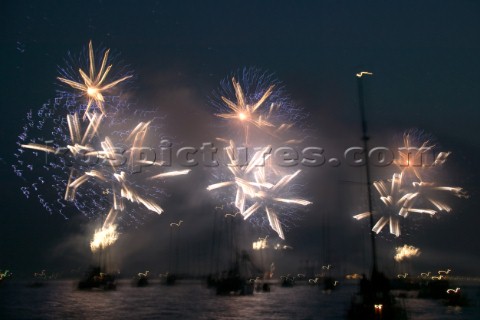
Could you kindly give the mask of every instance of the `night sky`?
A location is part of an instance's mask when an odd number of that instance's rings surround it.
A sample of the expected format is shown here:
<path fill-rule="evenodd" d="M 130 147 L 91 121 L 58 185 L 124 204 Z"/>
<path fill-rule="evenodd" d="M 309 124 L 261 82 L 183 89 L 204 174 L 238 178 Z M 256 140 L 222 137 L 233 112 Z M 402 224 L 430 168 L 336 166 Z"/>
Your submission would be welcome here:
<path fill-rule="evenodd" d="M 28 111 L 38 109 L 56 94 L 58 67 L 64 66 L 68 52 L 79 53 L 92 39 L 95 47 L 111 48 L 119 57 L 118 61 L 136 74 L 126 90 L 138 107 L 157 108 L 166 119 L 166 132 L 181 144 L 197 146 L 215 138 L 220 120 L 214 117 L 209 98 L 222 80 L 236 70 L 253 66 L 273 73 L 284 85 L 292 100 L 309 115 L 304 122 L 311 145 L 323 147 L 329 156 L 340 156 L 346 148 L 362 144 L 355 73 L 361 70 L 371 70 L 375 76 L 367 80 L 365 89 L 371 144 L 391 146 L 405 129 L 416 128 L 434 137 L 441 149 L 452 152 L 439 177 L 441 184 L 463 187 L 470 195 L 469 199 L 450 199 L 453 212 L 419 220 L 398 240 L 383 232 L 378 238 L 381 267 L 393 272 L 393 247 L 406 243 L 419 247 L 423 254 L 411 262 L 417 272 L 451 268 L 457 275 L 478 275 L 480 271 L 479 206 L 479 182 L 480 136 L 477 129 L 480 116 L 480 2 L 464 1 L 403 1 L 395 3 L 380 1 L 148 1 L 3 1 L 0 5 L 1 42 L 0 91 L 2 112 L 0 162 L 1 178 L 0 269 L 8 268 L 23 275 L 43 269 L 65 272 L 88 264 L 91 258 L 88 243 L 92 230 L 100 221 L 89 221 L 73 209 L 69 221 L 57 214 L 49 215 L 35 199 L 26 199 L 20 190 L 24 183 L 12 170 L 17 141 Z M 307 210 L 297 212 L 300 218 L 286 233 L 286 243 L 295 249 L 275 256 L 276 263 L 287 272 L 294 272 L 307 262 L 324 264 L 327 257 L 344 272 L 361 271 L 369 267 L 368 226 L 351 218 L 367 209 L 362 168 L 324 166 L 304 170 L 302 196 L 314 202 Z M 116 249 L 120 269 L 127 273 L 146 269 L 165 271 L 170 223 L 182 219 L 185 226 L 177 241 L 184 253 L 182 263 L 198 263 L 197 272 L 207 271 L 215 200 L 205 189 L 211 178 L 207 169 L 198 167 L 189 175 L 164 184 L 170 196 L 159 200 L 166 212 L 161 216 L 149 215 L 143 225 L 126 227 Z M 373 170 L 373 179 L 387 179 L 394 171 L 393 167 Z M 245 221 L 241 226 L 255 238 L 266 234 Z"/>

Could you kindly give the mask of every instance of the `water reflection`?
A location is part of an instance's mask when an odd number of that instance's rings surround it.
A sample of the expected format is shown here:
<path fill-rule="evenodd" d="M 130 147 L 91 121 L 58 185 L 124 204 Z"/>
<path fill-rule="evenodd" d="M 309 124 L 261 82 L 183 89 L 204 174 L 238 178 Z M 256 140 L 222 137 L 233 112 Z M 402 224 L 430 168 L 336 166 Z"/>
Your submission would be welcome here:
<path fill-rule="evenodd" d="M 308 286 L 296 286 L 289 289 L 273 285 L 271 293 L 260 293 L 250 296 L 224 297 L 216 295 L 214 291 L 206 289 L 201 282 L 183 283 L 176 286 L 169 287 L 153 282 L 147 287 L 132 287 L 128 280 L 120 281 L 117 291 L 80 291 L 75 289 L 75 284 L 70 281 L 53 281 L 41 288 L 27 288 L 25 283 L 11 281 L 0 288 L 0 319 L 176 319 L 230 319 L 270 319 L 274 320 L 307 319 L 344 319 L 352 294 L 357 290 L 357 286 L 348 283 L 332 294 L 325 294 L 320 288 Z M 465 308 L 443 306 L 439 301 L 422 299 L 402 299 L 411 319 L 436 320 L 457 318 L 466 319 L 479 319 L 480 313 L 476 287 L 469 296 L 473 306 Z"/>

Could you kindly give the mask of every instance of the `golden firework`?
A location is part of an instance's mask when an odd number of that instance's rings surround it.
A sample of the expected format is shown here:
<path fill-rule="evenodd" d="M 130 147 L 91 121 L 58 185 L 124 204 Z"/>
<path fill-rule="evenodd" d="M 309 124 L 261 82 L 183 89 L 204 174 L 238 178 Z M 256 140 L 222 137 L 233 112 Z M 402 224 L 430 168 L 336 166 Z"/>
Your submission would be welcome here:
<path fill-rule="evenodd" d="M 105 113 L 103 92 L 114 87 L 119 83 L 131 77 L 132 76 L 126 76 L 107 84 L 103 84 L 113 65 L 106 66 L 110 49 L 105 50 L 100 69 L 97 74 L 95 67 L 95 61 L 92 43 L 90 40 L 89 45 L 89 76 L 81 69 L 78 70 L 83 81 L 82 83 L 59 77 L 57 79 L 82 92 L 88 96 L 88 103 L 83 118 L 85 119 L 93 103 L 104 115 Z"/>

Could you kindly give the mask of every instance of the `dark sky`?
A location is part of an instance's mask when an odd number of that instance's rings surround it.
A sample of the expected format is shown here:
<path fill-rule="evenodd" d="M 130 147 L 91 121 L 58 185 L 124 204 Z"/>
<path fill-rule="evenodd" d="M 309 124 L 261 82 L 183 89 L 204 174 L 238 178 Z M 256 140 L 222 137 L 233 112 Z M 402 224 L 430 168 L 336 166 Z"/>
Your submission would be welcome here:
<path fill-rule="evenodd" d="M 393 246 L 405 243 L 419 246 L 424 254 L 411 263 L 417 272 L 449 267 L 459 274 L 478 274 L 480 262 L 478 183 L 480 178 L 476 161 L 480 156 L 478 126 L 480 99 L 480 2 L 465 1 L 403 1 L 395 3 L 380 1 L 148 1 L 3 1 L 0 6 L 1 42 L 0 84 L 1 108 L 1 178 L 0 269 L 10 268 L 24 274 L 43 269 L 63 271 L 89 262 L 88 239 L 94 224 L 78 215 L 67 221 L 58 215 L 50 215 L 33 199 L 25 199 L 20 190 L 23 182 L 14 175 L 11 166 L 16 142 L 28 110 L 37 109 L 55 96 L 57 71 L 69 52 L 77 53 L 92 39 L 95 45 L 112 48 L 136 75 L 129 92 L 138 105 L 158 107 L 168 120 L 167 131 L 185 144 L 195 144 L 215 138 L 215 127 L 207 97 L 228 74 L 240 68 L 252 66 L 273 72 L 284 84 L 292 99 L 310 115 L 305 122 L 312 135 L 312 144 L 324 147 L 332 156 L 361 143 L 355 73 L 364 68 L 375 73 L 366 86 L 367 110 L 373 144 L 391 145 L 393 137 L 412 127 L 420 129 L 434 136 L 444 150 L 452 151 L 441 176 L 443 184 L 463 186 L 471 196 L 468 200 L 452 201 L 453 213 L 440 214 L 438 219 L 423 219 L 402 239 L 393 239 L 385 234 L 379 238 L 382 266 L 392 269 Z M 287 233 L 287 242 L 295 250 L 274 257 L 278 264 L 302 265 L 306 259 L 322 263 L 327 250 L 333 261 L 348 273 L 368 266 L 367 226 L 350 218 L 355 214 L 366 210 L 366 198 L 359 169 L 325 166 L 307 170 L 303 194 L 315 203 Z M 146 225 L 127 229 L 117 248 L 121 268 L 131 272 L 146 268 L 164 271 L 170 222 L 184 219 L 185 227 L 177 242 L 185 250 L 184 263 L 207 260 L 211 239 L 214 201 L 205 190 L 209 174 L 197 167 L 188 179 L 167 185 L 171 197 L 161 200 L 166 212 L 163 216 L 148 218 Z M 375 180 L 391 176 L 393 168 L 373 171 Z M 262 235 L 245 223 L 245 229 L 256 237 Z"/>

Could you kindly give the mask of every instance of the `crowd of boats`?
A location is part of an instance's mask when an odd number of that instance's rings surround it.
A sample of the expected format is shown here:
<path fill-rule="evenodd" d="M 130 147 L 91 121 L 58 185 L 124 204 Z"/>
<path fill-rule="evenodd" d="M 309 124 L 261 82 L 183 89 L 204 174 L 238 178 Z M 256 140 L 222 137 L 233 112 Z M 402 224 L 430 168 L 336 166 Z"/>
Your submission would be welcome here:
<path fill-rule="evenodd" d="M 334 292 L 341 289 L 342 285 L 346 283 L 356 283 L 358 287 L 357 293 L 352 296 L 348 316 L 353 319 L 407 319 L 406 312 L 397 302 L 399 298 L 407 298 L 412 297 L 424 299 L 436 299 L 447 305 L 460 306 L 468 306 L 468 300 L 461 288 L 452 284 L 449 276 L 450 270 L 440 271 L 436 274 L 424 273 L 418 276 L 411 276 L 405 273 L 389 279 L 382 272 L 375 272 L 368 276 L 359 274 L 351 274 L 340 277 L 335 277 L 329 272 L 323 272 L 310 277 L 303 274 L 290 274 L 273 277 L 268 273 L 261 273 L 247 277 L 241 274 L 241 264 L 235 264 L 231 269 L 207 276 L 202 278 L 206 286 L 214 291 L 217 295 L 230 296 L 252 295 L 259 293 L 268 293 L 272 291 L 272 287 L 280 287 L 289 288 L 297 286 L 307 286 L 316 287 L 326 292 Z M 103 272 L 101 267 L 97 266 L 88 269 L 81 280 L 76 283 L 77 290 L 98 291 L 116 290 L 120 274 Z M 136 274 L 131 279 L 130 285 L 137 287 L 143 287 L 157 285 L 175 286 L 185 280 L 185 275 L 178 276 L 170 273 L 154 274 L 147 270 Z M 34 273 L 32 280 L 26 285 L 33 288 L 43 287 L 56 278 L 55 274 L 48 274 L 44 269 L 40 272 Z M 12 277 L 12 273 L 7 270 L 0 273 L 0 283 L 7 281 Z"/>

